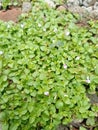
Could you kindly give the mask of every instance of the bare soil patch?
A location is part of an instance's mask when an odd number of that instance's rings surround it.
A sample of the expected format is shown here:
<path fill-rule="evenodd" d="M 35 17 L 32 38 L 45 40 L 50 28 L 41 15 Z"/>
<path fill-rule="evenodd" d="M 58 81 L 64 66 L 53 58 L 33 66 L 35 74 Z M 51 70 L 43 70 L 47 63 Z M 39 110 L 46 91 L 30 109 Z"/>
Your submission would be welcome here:
<path fill-rule="evenodd" d="M 1 10 L 0 13 L 0 20 L 7 21 L 5 22 L 11 21 L 18 22 L 18 18 L 22 12 L 21 9 L 22 8 L 17 7 L 13 7 L 5 11 Z"/>

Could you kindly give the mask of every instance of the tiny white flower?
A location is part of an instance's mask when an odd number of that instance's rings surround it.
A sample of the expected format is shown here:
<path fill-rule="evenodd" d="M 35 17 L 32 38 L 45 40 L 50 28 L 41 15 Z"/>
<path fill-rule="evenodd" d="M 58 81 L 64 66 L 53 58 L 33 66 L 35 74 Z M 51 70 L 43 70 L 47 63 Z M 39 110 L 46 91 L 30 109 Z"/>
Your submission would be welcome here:
<path fill-rule="evenodd" d="M 55 95 L 54 100 L 56 100 L 57 96 L 58 95 Z"/>
<path fill-rule="evenodd" d="M 89 76 L 87 76 L 86 83 L 89 83 L 87 84 L 91 83 Z"/>
<path fill-rule="evenodd" d="M 67 31 L 65 31 L 65 35 L 68 36 L 70 35 L 70 33 L 67 29 Z"/>
<path fill-rule="evenodd" d="M 56 29 L 55 27 L 54 32 L 57 32 L 57 28 Z"/>
<path fill-rule="evenodd" d="M 74 59 L 79 60 L 81 58 L 78 56 Z"/>
<path fill-rule="evenodd" d="M 3 51 L 0 51 L 0 55 L 4 54 L 3 53 Z"/>
<path fill-rule="evenodd" d="M 67 65 L 65 64 L 63 65 L 64 69 L 67 69 Z"/>
<path fill-rule="evenodd" d="M 24 24 L 19 25 L 21 26 L 22 29 L 24 26 Z"/>
<path fill-rule="evenodd" d="M 55 43 L 55 40 L 53 40 L 53 43 Z"/>
<path fill-rule="evenodd" d="M 8 23 L 7 28 L 10 28 L 10 25 Z"/>
<path fill-rule="evenodd" d="M 51 7 L 55 8 L 55 4 L 52 2 L 49 3 L 50 7 Z"/>
<path fill-rule="evenodd" d="M 44 33 L 46 30 L 46 28 L 43 28 Z"/>
<path fill-rule="evenodd" d="M 68 97 L 68 95 L 66 94 L 64 94 L 64 97 Z"/>
<path fill-rule="evenodd" d="M 42 26 L 39 22 L 38 25 L 38 27 L 41 27 Z"/>
<path fill-rule="evenodd" d="M 47 91 L 43 93 L 45 94 L 43 95 L 49 96 L 49 92 Z"/>

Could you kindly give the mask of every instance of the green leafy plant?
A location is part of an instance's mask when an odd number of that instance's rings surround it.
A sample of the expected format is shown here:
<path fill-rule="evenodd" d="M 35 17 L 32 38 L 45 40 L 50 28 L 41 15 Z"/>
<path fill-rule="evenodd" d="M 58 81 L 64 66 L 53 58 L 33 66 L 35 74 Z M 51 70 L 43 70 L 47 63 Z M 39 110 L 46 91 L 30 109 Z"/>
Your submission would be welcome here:
<path fill-rule="evenodd" d="M 3 9 L 6 10 L 8 6 L 19 6 L 22 2 L 22 0 L 2 0 L 2 3 L 1 1 Z"/>
<path fill-rule="evenodd" d="M 6 9 L 8 5 L 10 2 L 10 0 L 3 0 L 2 3 L 3 9 Z"/>
<path fill-rule="evenodd" d="M 86 128 L 82 127 L 80 127 L 80 130 L 86 130 Z"/>
<path fill-rule="evenodd" d="M 0 120 L 2 123 L 3 130 L 34 130 L 38 129 L 49 130 L 55 130 L 59 124 L 67 124 L 74 120 L 83 119 L 87 118 L 92 119 L 97 115 L 98 111 L 98 105 L 91 104 L 86 94 L 88 92 L 95 93 L 98 85 L 98 75 L 97 71 L 98 57 L 98 48 L 97 44 L 98 39 L 96 37 L 98 34 L 97 27 L 97 23 L 93 23 L 94 25 L 92 28 L 92 23 L 89 23 L 89 28 L 83 27 L 79 28 L 76 24 L 75 26 L 76 19 L 73 15 L 68 12 L 60 12 L 54 9 L 47 7 L 45 3 L 41 2 L 34 2 L 32 12 L 27 16 L 21 15 L 19 24 L 15 24 L 12 22 L 5 23 L 0 20 Z M 93 33 L 92 29 L 94 29 L 97 35 L 93 34 Z M 81 126 L 81 130 L 83 129 Z"/>

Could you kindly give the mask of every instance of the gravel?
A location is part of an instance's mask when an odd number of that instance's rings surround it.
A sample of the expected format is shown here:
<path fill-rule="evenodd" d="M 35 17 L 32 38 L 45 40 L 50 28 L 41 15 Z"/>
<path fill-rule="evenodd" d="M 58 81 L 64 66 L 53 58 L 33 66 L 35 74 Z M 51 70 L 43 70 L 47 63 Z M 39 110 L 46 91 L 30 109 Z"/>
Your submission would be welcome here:
<path fill-rule="evenodd" d="M 98 0 L 67 0 L 67 3 L 64 4 L 67 4 L 68 10 L 72 12 L 73 13 L 77 13 L 83 17 L 91 18 L 96 19 L 98 19 Z"/>

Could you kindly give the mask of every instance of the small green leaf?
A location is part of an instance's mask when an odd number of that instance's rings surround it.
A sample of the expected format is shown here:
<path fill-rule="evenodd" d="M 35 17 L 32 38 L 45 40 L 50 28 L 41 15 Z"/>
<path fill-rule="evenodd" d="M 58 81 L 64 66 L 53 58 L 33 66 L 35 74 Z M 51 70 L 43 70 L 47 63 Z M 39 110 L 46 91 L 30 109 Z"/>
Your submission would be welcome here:
<path fill-rule="evenodd" d="M 84 107 L 80 107 L 79 109 L 80 113 L 84 113 L 86 111 Z"/>
<path fill-rule="evenodd" d="M 67 96 L 64 102 L 67 104 L 71 104 L 71 102 L 69 98 Z M 65 93 L 65 95 L 66 95 L 66 94 Z"/>
<path fill-rule="evenodd" d="M 8 101 L 8 96 L 6 95 L 4 95 L 3 98 L 4 103 L 7 103 Z"/>
<path fill-rule="evenodd" d="M 4 112 L 0 112 L 0 121 L 4 121 L 6 118 L 7 114 Z"/>
<path fill-rule="evenodd" d="M 23 86 L 19 85 L 17 85 L 17 88 L 20 90 L 22 90 Z"/>
<path fill-rule="evenodd" d="M 34 123 L 35 119 L 35 117 L 33 116 L 29 118 L 29 120 L 30 124 Z"/>
<path fill-rule="evenodd" d="M 28 104 L 28 111 L 31 113 L 34 109 L 34 103 L 32 102 Z"/>
<path fill-rule="evenodd" d="M 24 91 L 27 95 L 28 94 L 31 92 L 27 89 L 24 89 Z"/>
<path fill-rule="evenodd" d="M 40 47 L 41 51 L 46 51 L 46 47 L 44 46 L 42 46 Z"/>
<path fill-rule="evenodd" d="M 60 109 L 61 108 L 62 108 L 64 104 L 63 105 L 63 101 L 58 100 L 56 103 L 56 108 Z"/>
<path fill-rule="evenodd" d="M 85 130 L 87 129 L 81 126 L 79 130 Z"/>
<path fill-rule="evenodd" d="M 6 81 L 7 80 L 7 76 L 5 75 L 2 76 L 3 81 Z"/>
<path fill-rule="evenodd" d="M 97 64 L 95 68 L 95 72 L 98 76 L 98 65 Z"/>
<path fill-rule="evenodd" d="M 8 122 L 4 122 L 3 124 L 2 122 L 2 130 L 8 130 L 9 127 Z"/>
<path fill-rule="evenodd" d="M 92 118 L 89 117 L 86 122 L 86 123 L 89 127 L 90 124 L 90 126 L 94 126 L 95 124 L 95 120 L 92 116 Z"/>
<path fill-rule="evenodd" d="M 3 64 L 1 59 L 0 62 L 0 74 L 2 71 L 2 64 Z"/>
<path fill-rule="evenodd" d="M 94 82 L 98 84 L 98 76 L 96 76 L 95 78 L 94 76 L 94 80 L 93 78 Z"/>
<path fill-rule="evenodd" d="M 17 130 L 17 129 L 19 125 L 19 123 L 15 122 L 14 121 L 10 127 L 10 130 Z"/>

